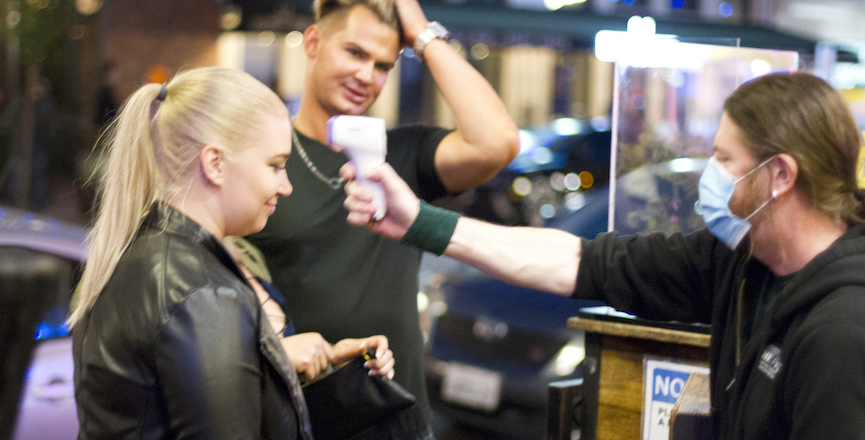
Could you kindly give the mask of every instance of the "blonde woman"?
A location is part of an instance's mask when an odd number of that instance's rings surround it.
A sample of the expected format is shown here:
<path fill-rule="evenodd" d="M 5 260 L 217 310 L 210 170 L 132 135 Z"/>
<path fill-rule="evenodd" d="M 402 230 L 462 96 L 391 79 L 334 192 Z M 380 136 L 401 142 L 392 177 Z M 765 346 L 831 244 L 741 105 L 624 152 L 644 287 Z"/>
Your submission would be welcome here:
<path fill-rule="evenodd" d="M 245 438 L 311 439 L 308 416 L 296 372 L 263 313 L 254 291 L 220 241 L 227 235 L 244 235 L 262 230 L 279 197 L 293 192 L 283 165 L 291 151 L 291 128 L 286 107 L 271 90 L 245 73 L 223 68 L 201 68 L 179 74 L 167 84 L 147 84 L 134 93 L 123 106 L 114 124 L 107 167 L 100 194 L 100 209 L 90 237 L 89 258 L 68 323 L 73 326 L 76 396 L 80 426 L 79 439 L 162 438 L 240 439 Z"/>

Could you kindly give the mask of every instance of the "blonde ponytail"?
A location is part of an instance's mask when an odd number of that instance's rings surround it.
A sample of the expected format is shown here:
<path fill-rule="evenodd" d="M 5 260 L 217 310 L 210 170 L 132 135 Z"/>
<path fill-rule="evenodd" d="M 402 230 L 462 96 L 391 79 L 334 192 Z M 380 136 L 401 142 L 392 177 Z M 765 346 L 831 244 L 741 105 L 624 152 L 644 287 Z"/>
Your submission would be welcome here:
<path fill-rule="evenodd" d="M 88 260 L 68 323 L 71 327 L 90 309 L 107 281 L 121 256 L 129 244 L 143 217 L 156 198 L 163 179 L 155 161 L 153 144 L 150 134 L 149 116 L 151 105 L 159 92 L 160 84 L 149 84 L 136 91 L 122 107 L 110 136 L 106 172 L 100 184 L 98 197 L 100 201 L 96 221 L 88 236 Z"/>

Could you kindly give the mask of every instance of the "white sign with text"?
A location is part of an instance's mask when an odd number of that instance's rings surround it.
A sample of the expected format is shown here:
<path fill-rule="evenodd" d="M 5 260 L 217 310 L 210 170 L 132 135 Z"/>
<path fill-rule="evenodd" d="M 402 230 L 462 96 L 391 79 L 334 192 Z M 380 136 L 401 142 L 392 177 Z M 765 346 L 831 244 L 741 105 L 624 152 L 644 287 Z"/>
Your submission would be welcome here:
<path fill-rule="evenodd" d="M 669 440 L 669 422 L 672 409 L 691 373 L 695 372 L 709 374 L 709 368 L 685 362 L 671 361 L 664 361 L 647 358 L 644 362 L 644 388 L 643 392 L 644 400 L 642 416 L 643 421 L 642 440 Z"/>

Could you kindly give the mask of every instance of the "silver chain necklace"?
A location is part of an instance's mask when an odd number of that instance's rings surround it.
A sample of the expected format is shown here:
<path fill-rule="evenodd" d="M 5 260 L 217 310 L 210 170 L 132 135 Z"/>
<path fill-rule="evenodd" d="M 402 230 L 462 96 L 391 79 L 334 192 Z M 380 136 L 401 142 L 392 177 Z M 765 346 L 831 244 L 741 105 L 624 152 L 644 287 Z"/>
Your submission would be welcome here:
<path fill-rule="evenodd" d="M 328 177 L 321 173 L 309 158 L 301 144 L 296 129 L 292 128 L 293 143 L 299 155 L 309 170 L 321 181 L 326 184 L 331 188 L 335 190 L 339 189 L 346 180 L 342 177 Z"/>

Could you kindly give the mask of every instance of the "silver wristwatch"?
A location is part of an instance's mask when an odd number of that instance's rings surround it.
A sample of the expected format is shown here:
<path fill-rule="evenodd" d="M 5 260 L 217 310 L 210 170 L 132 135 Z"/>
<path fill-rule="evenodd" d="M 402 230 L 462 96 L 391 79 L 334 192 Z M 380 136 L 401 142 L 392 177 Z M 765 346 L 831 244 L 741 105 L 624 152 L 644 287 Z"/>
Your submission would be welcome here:
<path fill-rule="evenodd" d="M 446 28 L 436 21 L 427 22 L 427 27 L 415 40 L 413 50 L 414 52 L 414 56 L 420 60 L 423 60 L 423 51 L 427 45 L 435 39 L 441 39 L 445 41 L 449 41 L 450 35 Z"/>

